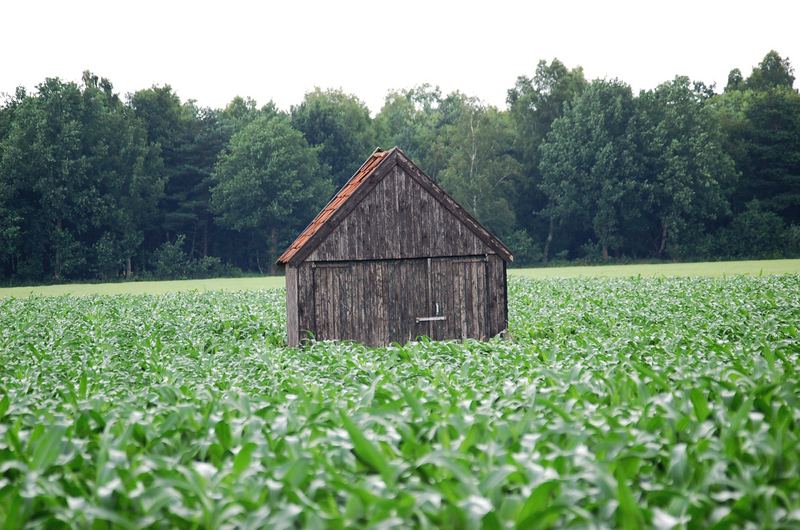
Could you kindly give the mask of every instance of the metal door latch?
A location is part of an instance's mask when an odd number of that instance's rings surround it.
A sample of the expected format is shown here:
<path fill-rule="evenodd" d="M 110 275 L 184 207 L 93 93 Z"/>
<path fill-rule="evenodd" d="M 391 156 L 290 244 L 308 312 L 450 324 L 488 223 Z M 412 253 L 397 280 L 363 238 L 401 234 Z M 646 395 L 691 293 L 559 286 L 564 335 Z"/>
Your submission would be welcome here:
<path fill-rule="evenodd" d="M 439 306 L 438 301 L 435 305 L 435 316 L 423 317 L 416 317 L 416 323 L 436 321 L 442 321 L 446 320 L 446 316 L 439 316 Z"/>
<path fill-rule="evenodd" d="M 431 316 L 429 317 L 416 317 L 416 323 L 435 321 L 442 321 L 446 320 L 446 316 Z"/>

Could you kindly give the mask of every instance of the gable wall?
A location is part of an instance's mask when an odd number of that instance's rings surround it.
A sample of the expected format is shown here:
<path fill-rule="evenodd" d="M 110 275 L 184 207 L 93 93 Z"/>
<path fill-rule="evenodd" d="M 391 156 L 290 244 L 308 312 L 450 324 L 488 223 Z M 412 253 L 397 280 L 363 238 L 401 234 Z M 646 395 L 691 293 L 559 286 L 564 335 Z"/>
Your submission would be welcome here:
<path fill-rule="evenodd" d="M 491 254 L 496 253 L 408 175 L 400 166 L 396 167 L 380 182 L 309 256 L 306 261 L 360 260 Z"/>

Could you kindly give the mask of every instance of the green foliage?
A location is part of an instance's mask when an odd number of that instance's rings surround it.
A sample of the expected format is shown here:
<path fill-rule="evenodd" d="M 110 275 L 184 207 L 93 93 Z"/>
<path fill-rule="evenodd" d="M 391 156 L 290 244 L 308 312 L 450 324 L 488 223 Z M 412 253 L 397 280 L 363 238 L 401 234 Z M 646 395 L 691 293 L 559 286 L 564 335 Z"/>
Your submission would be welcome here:
<path fill-rule="evenodd" d="M 514 232 L 516 220 L 510 204 L 513 196 L 513 183 L 520 173 L 520 164 L 514 159 L 509 148 L 513 140 L 512 127 L 507 115 L 492 107 L 483 106 L 476 100 L 459 94 L 451 96 L 449 104 L 453 122 L 443 127 L 441 133 L 449 155 L 445 169 L 440 172 L 440 183 L 448 192 L 479 220 L 499 236 L 504 238 Z"/>
<path fill-rule="evenodd" d="M 532 234 L 539 233 L 546 242 L 541 258 L 548 261 L 556 219 L 547 211 L 548 200 L 541 188 L 542 176 L 540 169 L 541 155 L 540 147 L 556 119 L 562 116 L 565 107 L 586 88 L 587 83 L 581 67 L 569 69 L 556 58 L 549 63 L 539 60 L 533 78 L 519 76 L 513 89 L 509 90 L 507 98 L 509 113 L 515 126 L 513 145 L 515 156 L 522 165 L 522 173 L 515 178 L 513 207 L 519 224 Z M 520 251 L 515 248 L 515 254 Z"/>
<path fill-rule="evenodd" d="M 429 175 L 510 246 L 519 263 L 576 260 L 716 259 L 744 254 L 739 240 L 728 235 L 747 218 L 751 201 L 780 218 L 787 243 L 781 250 L 758 243 L 751 249 L 771 248 L 759 257 L 792 256 L 800 220 L 800 95 L 794 87 L 794 70 L 788 59 L 771 50 L 746 78 L 737 67 L 730 72 L 724 94 L 682 76 L 635 96 L 622 81 L 586 80 L 582 67 L 569 68 L 557 59 L 538 62 L 532 76 L 520 76 L 507 95 L 508 110 L 494 108 L 456 90 L 447 94 L 428 84 L 389 92 L 381 109 L 374 118 L 361 100 L 340 90 L 315 88 L 287 115 L 270 102 L 260 108 L 254 99 L 236 96 L 222 109 L 203 108 L 182 99 L 168 84 L 136 91 L 122 101 L 109 81 L 86 71 L 78 84 L 48 78 L 31 93 L 21 88 L 0 103 L 0 281 L 7 283 L 152 277 L 155 253 L 184 233 L 187 264 L 180 276 L 204 276 L 238 270 L 262 272 L 374 148 L 399 146 Z"/>
<path fill-rule="evenodd" d="M 662 84 L 653 91 L 642 92 L 637 101 L 638 109 L 633 128 L 637 144 L 640 195 L 648 206 L 644 214 L 656 227 L 660 234 L 657 253 L 660 257 L 671 243 L 673 255 L 679 255 L 683 232 L 690 225 L 725 214 L 728 210 L 727 196 L 734 183 L 735 171 L 732 159 L 723 151 L 721 133 L 716 122 L 708 117 L 705 105 L 712 92 L 701 84 L 693 83 L 686 77 L 677 77 L 671 82 Z"/>
<path fill-rule="evenodd" d="M 166 242 L 153 252 L 152 257 L 151 272 L 147 275 L 157 279 L 173 279 L 204 278 L 226 276 L 239 276 L 242 272 L 234 267 L 225 264 L 216 256 L 207 256 L 200 258 L 192 258 L 186 251 L 186 235 L 179 234 L 174 242 Z"/>
<path fill-rule="evenodd" d="M 231 229 L 246 232 L 267 251 L 267 262 L 272 264 L 278 256 L 280 245 L 287 244 L 313 217 L 333 193 L 332 186 L 320 169 L 316 149 L 310 147 L 301 133 L 291 127 L 289 117 L 276 112 L 257 118 L 232 137 L 228 149 L 221 155 L 213 173 L 212 206 L 220 222 Z"/>
<path fill-rule="evenodd" d="M 741 129 L 734 131 L 734 141 L 740 143 L 738 164 L 744 178 L 736 199 L 743 202 L 756 199 L 790 223 L 800 223 L 800 95 L 797 91 L 783 89 L 753 94 L 745 111 L 745 120 Z"/>
<path fill-rule="evenodd" d="M 389 92 L 381 110 L 375 118 L 374 125 L 380 146 L 400 146 L 433 180 L 438 180 L 440 171 L 445 167 L 448 154 L 443 144 L 444 139 L 440 133 L 441 127 L 453 122 L 449 111 L 450 103 L 459 96 L 443 98 L 439 88 L 425 84 L 409 89 Z"/>
<path fill-rule="evenodd" d="M 794 74 L 794 70 L 790 63 L 788 58 L 783 58 L 774 50 L 770 50 L 756 68 L 754 67 L 750 76 L 745 83 L 745 87 L 755 90 L 768 90 L 777 88 L 792 89 L 795 79 Z"/>
<path fill-rule="evenodd" d="M 763 207 L 757 200 L 748 203 L 745 210 L 735 216 L 729 226 L 722 229 L 711 238 L 714 246 L 710 251 L 716 254 L 739 258 L 757 256 L 776 256 L 795 255 L 800 249 L 793 240 L 793 231 L 785 225 L 781 217 Z"/>
<path fill-rule="evenodd" d="M 185 235 L 180 234 L 174 242 L 165 242 L 154 252 L 152 257 L 153 263 L 153 275 L 159 279 L 179 279 L 187 277 L 187 270 L 189 263 L 189 257 L 184 250 L 185 240 Z"/>
<path fill-rule="evenodd" d="M 601 246 L 603 258 L 608 258 L 609 251 L 621 247 L 623 242 L 621 233 L 631 195 L 635 193 L 635 157 L 630 128 L 634 112 L 634 102 L 630 87 L 619 81 L 595 80 L 576 98 L 564 114 L 553 123 L 552 128 L 541 148 L 542 190 L 549 199 L 548 215 L 562 223 L 569 218 L 579 218 L 592 228 L 596 242 Z"/>
<path fill-rule="evenodd" d="M 301 350 L 286 348 L 283 290 L 102 297 L 37 297 L 0 300 L 0 516 L 4 528 L 39 527 L 212 528 L 230 527 L 621 528 L 792 528 L 800 508 L 800 421 L 797 416 L 800 275 L 747 278 L 512 280 L 509 286 L 510 338 L 479 342 L 421 342 L 373 349 L 354 344 L 322 342 Z"/>
<path fill-rule="evenodd" d="M 523 265 L 541 262 L 543 258 L 541 245 L 531 237 L 527 231 L 519 229 L 508 235 L 504 236 L 503 242 L 510 248 L 514 249 L 514 260 L 516 264 Z"/>
<path fill-rule="evenodd" d="M 310 146 L 319 146 L 319 159 L 335 186 L 339 188 L 356 172 L 362 162 L 376 147 L 369 110 L 364 103 L 354 96 L 346 94 L 339 90 L 322 90 L 318 88 L 306 94 L 303 102 L 291 108 L 291 122 L 293 127 L 302 132 Z"/>
<path fill-rule="evenodd" d="M 77 277 L 96 257 L 86 252 L 104 237 L 122 242 L 119 253 L 128 258 L 137 253 L 145 220 L 154 212 L 164 184 L 159 174 L 159 162 L 152 147 L 147 144 L 144 129 L 128 112 L 107 81 L 85 72 L 82 86 L 50 78 L 38 86 L 36 96 L 25 96 L 14 103 L 14 118 L 0 149 L 0 205 L 4 189 L 11 209 L 10 217 L 17 220 L 13 246 L 9 249 L 11 267 L 23 275 L 26 268 L 37 271 L 37 275 L 47 272 L 54 278 Z"/>

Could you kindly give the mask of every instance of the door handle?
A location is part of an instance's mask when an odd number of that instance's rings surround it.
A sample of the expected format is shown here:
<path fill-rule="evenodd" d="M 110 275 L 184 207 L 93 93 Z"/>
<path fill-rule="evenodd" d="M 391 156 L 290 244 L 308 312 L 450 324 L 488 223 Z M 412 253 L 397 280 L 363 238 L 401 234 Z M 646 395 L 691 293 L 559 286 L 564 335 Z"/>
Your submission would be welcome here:
<path fill-rule="evenodd" d="M 416 323 L 426 322 L 437 321 L 442 321 L 446 320 L 446 316 L 431 316 L 427 317 L 416 317 Z"/>

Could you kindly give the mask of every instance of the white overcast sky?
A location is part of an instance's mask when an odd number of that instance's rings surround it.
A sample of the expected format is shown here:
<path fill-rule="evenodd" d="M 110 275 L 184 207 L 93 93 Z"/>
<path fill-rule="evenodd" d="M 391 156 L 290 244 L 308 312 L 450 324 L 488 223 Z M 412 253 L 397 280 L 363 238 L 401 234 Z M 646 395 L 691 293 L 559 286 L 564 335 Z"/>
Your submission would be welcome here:
<path fill-rule="evenodd" d="M 568 66 L 582 65 L 588 78 L 617 77 L 631 84 L 635 90 L 650 88 L 679 74 L 724 87 L 729 70 L 738 66 L 746 76 L 771 48 L 800 67 L 800 1 L 597 1 L 488 1 L 479 3 L 400 0 L 393 2 L 305 1 L 263 2 L 230 0 L 215 3 L 137 0 L 67 1 L 6 0 L 0 2 L 0 93 L 12 93 L 19 84 L 31 89 L 47 77 L 78 81 L 85 68 L 110 79 L 121 94 L 158 84 L 170 84 L 183 99 L 194 99 L 202 106 L 222 107 L 236 95 L 254 97 L 261 105 L 271 99 L 286 110 L 316 86 L 338 88 L 357 95 L 376 113 L 388 91 L 427 82 L 448 91 L 457 89 L 503 108 L 507 92 L 519 75 L 531 75 L 538 60 L 557 57 Z"/>

